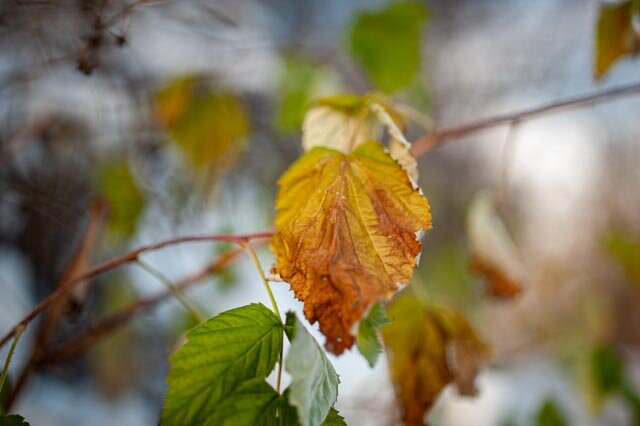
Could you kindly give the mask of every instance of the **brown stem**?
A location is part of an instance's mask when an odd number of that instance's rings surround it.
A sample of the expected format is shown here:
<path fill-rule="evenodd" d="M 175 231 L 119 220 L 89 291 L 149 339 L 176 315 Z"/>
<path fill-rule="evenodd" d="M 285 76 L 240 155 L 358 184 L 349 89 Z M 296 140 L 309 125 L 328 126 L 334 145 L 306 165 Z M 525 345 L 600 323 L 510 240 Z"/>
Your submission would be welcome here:
<path fill-rule="evenodd" d="M 93 324 L 86 330 L 61 345 L 40 361 L 40 365 L 52 365 L 66 359 L 80 355 L 103 337 L 127 323 L 137 314 L 152 309 L 158 304 L 171 298 L 173 294 L 170 289 L 156 295 L 140 300 Z M 186 277 L 175 283 L 174 287 L 182 291 L 203 280 L 208 276 L 219 272 L 227 267 L 244 251 L 240 249 L 234 249 L 225 253 L 205 267 L 203 270 Z"/>
<path fill-rule="evenodd" d="M 146 252 L 158 250 L 173 245 L 190 242 L 200 242 L 215 241 L 232 242 L 241 244 L 254 239 L 271 238 L 273 234 L 270 231 L 261 233 L 240 235 L 209 235 L 180 237 L 148 245 L 142 246 L 130 252 L 94 266 L 86 271 L 61 285 L 39 303 L 19 322 L 6 334 L 0 340 L 0 348 L 4 346 L 15 334 L 19 327 L 25 326 L 53 303 L 57 301 L 70 290 L 87 279 L 124 264 L 136 261 L 139 255 Z"/>
<path fill-rule="evenodd" d="M 621 97 L 640 93 L 640 82 L 629 84 L 599 91 L 591 94 L 578 96 L 545 104 L 516 112 L 499 115 L 444 129 L 425 134 L 412 144 L 412 152 L 415 157 L 419 157 L 427 153 L 430 149 L 447 141 L 461 137 L 481 130 L 528 120 L 541 115 L 562 110 L 578 108 L 608 101 Z"/>

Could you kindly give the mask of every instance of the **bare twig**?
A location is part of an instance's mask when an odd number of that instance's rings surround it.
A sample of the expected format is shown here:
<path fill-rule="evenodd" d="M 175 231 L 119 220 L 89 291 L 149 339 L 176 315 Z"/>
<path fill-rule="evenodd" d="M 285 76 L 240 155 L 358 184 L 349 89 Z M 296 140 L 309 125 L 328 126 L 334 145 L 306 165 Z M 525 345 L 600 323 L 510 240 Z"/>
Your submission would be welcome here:
<path fill-rule="evenodd" d="M 424 135 L 414 142 L 412 146 L 412 153 L 417 157 L 424 155 L 431 149 L 449 140 L 455 139 L 485 129 L 526 121 L 541 115 L 568 109 L 573 109 L 608 101 L 621 97 L 640 93 L 640 82 L 630 84 L 607 89 L 590 94 L 578 96 L 545 104 L 540 106 L 511 113 L 499 115 L 457 126 L 433 131 Z"/>
<path fill-rule="evenodd" d="M 152 309 L 159 304 L 170 299 L 174 293 L 168 289 L 163 292 L 145 299 L 141 299 L 129 306 L 97 322 L 81 333 L 68 341 L 62 344 L 41 361 L 41 365 L 52 365 L 66 359 L 80 355 L 95 344 L 99 340 L 127 323 L 138 314 Z M 228 266 L 239 257 L 243 250 L 239 249 L 233 249 L 225 253 L 209 264 L 202 270 L 183 279 L 173 284 L 176 289 L 183 291 L 203 280 L 210 275 L 219 272 Z"/>
<path fill-rule="evenodd" d="M 140 247 L 130 252 L 107 261 L 103 262 L 88 269 L 83 273 L 61 285 L 48 296 L 39 303 L 18 323 L 6 334 L 0 340 L 0 348 L 6 344 L 15 334 L 19 327 L 27 325 L 36 317 L 53 303 L 62 297 L 70 290 L 84 281 L 99 274 L 119 266 L 136 261 L 139 255 L 146 252 L 158 250 L 173 245 L 190 242 L 209 242 L 214 241 L 231 242 L 242 244 L 254 239 L 272 238 L 272 232 L 264 232 L 262 233 L 239 235 L 211 235 L 189 236 L 171 239 Z"/>

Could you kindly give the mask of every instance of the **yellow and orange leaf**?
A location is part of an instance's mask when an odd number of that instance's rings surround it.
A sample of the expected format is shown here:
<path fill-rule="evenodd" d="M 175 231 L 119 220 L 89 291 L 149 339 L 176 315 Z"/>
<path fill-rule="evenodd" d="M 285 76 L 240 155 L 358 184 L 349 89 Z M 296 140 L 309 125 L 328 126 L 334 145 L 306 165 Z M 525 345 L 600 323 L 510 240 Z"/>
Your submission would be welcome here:
<path fill-rule="evenodd" d="M 323 147 L 315 147 L 299 159 L 279 180 L 280 189 L 276 202 L 276 234 L 271 242 L 276 258 L 276 270 L 284 280 L 290 284 L 297 298 L 304 302 L 304 314 L 311 323 L 319 322 L 321 332 L 327 337 L 326 348 L 337 355 L 353 345 L 358 323 L 374 302 L 387 300 L 404 284 L 408 283 L 416 264 L 416 258 L 422 247 L 415 234 L 432 226 L 428 202 L 418 189 L 413 187 L 406 173 L 378 142 L 370 140 L 361 144 L 350 153 Z"/>
<path fill-rule="evenodd" d="M 389 366 L 397 397 L 402 408 L 403 422 L 408 425 L 423 425 L 425 417 L 445 386 L 454 382 L 460 394 L 472 396 L 477 393 L 474 383 L 479 368 L 490 357 L 491 349 L 479 339 L 467 321 L 460 313 L 446 306 L 425 306 L 410 294 L 405 294 L 396 299 L 388 309 L 388 316 L 392 323 L 380 329 L 389 359 Z"/>

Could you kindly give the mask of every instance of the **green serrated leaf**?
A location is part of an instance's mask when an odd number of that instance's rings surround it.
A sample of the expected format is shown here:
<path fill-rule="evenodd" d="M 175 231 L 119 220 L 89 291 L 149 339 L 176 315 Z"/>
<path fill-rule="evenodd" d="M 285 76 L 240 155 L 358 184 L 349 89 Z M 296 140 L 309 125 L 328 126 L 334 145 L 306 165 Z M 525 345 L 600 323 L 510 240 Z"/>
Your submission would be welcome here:
<path fill-rule="evenodd" d="M 290 397 L 290 388 L 287 388 L 281 397 L 281 409 L 279 416 L 280 421 L 279 426 L 299 426 L 299 423 L 296 408 L 289 403 Z M 346 426 L 344 419 L 335 408 L 332 407 L 326 417 L 321 426 Z"/>
<path fill-rule="evenodd" d="M 212 416 L 207 420 L 206 425 L 217 426 L 238 426 L 242 425 L 253 426 L 279 426 L 278 417 L 278 408 L 280 404 L 280 397 L 276 391 L 261 378 L 245 381 L 218 404 Z"/>
<path fill-rule="evenodd" d="M 377 329 L 389 323 L 384 307 L 381 303 L 375 303 L 366 317 L 360 322 L 356 339 L 356 344 L 359 351 L 367 361 L 370 367 L 374 367 L 383 348 Z"/>
<path fill-rule="evenodd" d="M 28 422 L 26 422 L 24 418 L 22 416 L 18 415 L 10 415 L 8 416 L 0 416 L 0 426 L 30 426 Z"/>
<path fill-rule="evenodd" d="M 536 420 L 535 422 L 536 426 L 566 426 L 567 424 L 566 420 L 563 415 L 556 403 L 550 399 L 546 399 L 541 406 L 536 416 Z"/>
<path fill-rule="evenodd" d="M 243 383 L 255 379 L 264 379 L 273 369 L 279 357 L 282 345 L 283 329 L 280 319 L 262 304 L 252 304 L 224 312 L 197 327 L 188 334 L 188 342 L 179 349 L 171 358 L 171 367 L 167 381 L 168 387 L 161 419 L 163 425 L 206 424 L 217 415 L 216 411 L 223 401 L 239 389 Z"/>
<path fill-rule="evenodd" d="M 405 87 L 411 83 L 420 69 L 421 54 L 420 49 L 421 33 L 427 14 L 425 6 L 416 2 L 397 2 L 378 12 L 363 12 L 357 16 L 350 35 L 350 42 L 352 54 L 365 68 L 375 87 L 387 92 L 392 92 Z"/>
<path fill-rule="evenodd" d="M 324 422 L 323 421 L 323 426 L 346 426 L 346 423 L 344 419 L 335 408 L 331 408 Z"/>
<path fill-rule="evenodd" d="M 337 374 L 324 352 L 315 340 L 309 333 L 293 312 L 288 312 L 286 322 L 288 336 L 291 341 L 291 347 L 285 363 L 285 369 L 292 377 L 290 388 L 291 392 L 289 401 L 297 410 L 299 420 L 303 426 L 317 426 L 322 424 L 337 399 L 339 379 Z"/>

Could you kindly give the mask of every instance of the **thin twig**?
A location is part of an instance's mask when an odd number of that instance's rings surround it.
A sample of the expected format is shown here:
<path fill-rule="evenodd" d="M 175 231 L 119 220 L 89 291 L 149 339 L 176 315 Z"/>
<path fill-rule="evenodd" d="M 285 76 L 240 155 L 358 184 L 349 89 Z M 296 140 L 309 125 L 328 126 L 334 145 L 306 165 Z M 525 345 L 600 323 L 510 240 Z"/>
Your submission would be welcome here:
<path fill-rule="evenodd" d="M 273 234 L 270 231 L 261 233 L 240 235 L 209 235 L 180 237 L 140 247 L 130 252 L 99 264 L 89 269 L 60 286 L 39 303 L 26 315 L 6 334 L 0 340 L 0 348 L 4 346 L 15 334 L 19 326 L 25 326 L 67 292 L 82 282 L 99 274 L 127 263 L 135 262 L 140 254 L 161 249 L 173 245 L 190 242 L 204 242 L 219 241 L 239 243 L 244 243 L 254 239 L 271 238 Z"/>
<path fill-rule="evenodd" d="M 538 116 L 563 110 L 578 108 L 608 101 L 621 97 L 640 93 L 640 82 L 630 84 L 607 89 L 590 94 L 578 96 L 541 105 L 536 107 L 479 120 L 464 124 L 427 133 L 421 137 L 412 144 L 412 152 L 416 158 L 425 154 L 432 148 L 449 140 L 455 139 L 481 130 L 528 120 Z"/>
<path fill-rule="evenodd" d="M 206 316 L 193 304 L 189 301 L 177 286 L 166 276 L 160 271 L 151 265 L 139 258 L 138 258 L 136 263 L 166 286 L 167 288 L 173 295 L 196 320 L 200 323 L 204 322 L 206 320 Z"/>
<path fill-rule="evenodd" d="M 95 323 L 84 331 L 56 348 L 42 361 L 41 365 L 52 365 L 66 359 L 80 355 L 102 338 L 126 324 L 138 314 L 152 309 L 160 303 L 169 299 L 174 295 L 168 290 L 158 294 L 138 301 Z M 223 254 L 200 271 L 184 278 L 173 285 L 182 292 L 193 285 L 202 281 L 210 275 L 221 271 L 227 267 L 243 253 L 243 249 L 233 249 Z"/>

